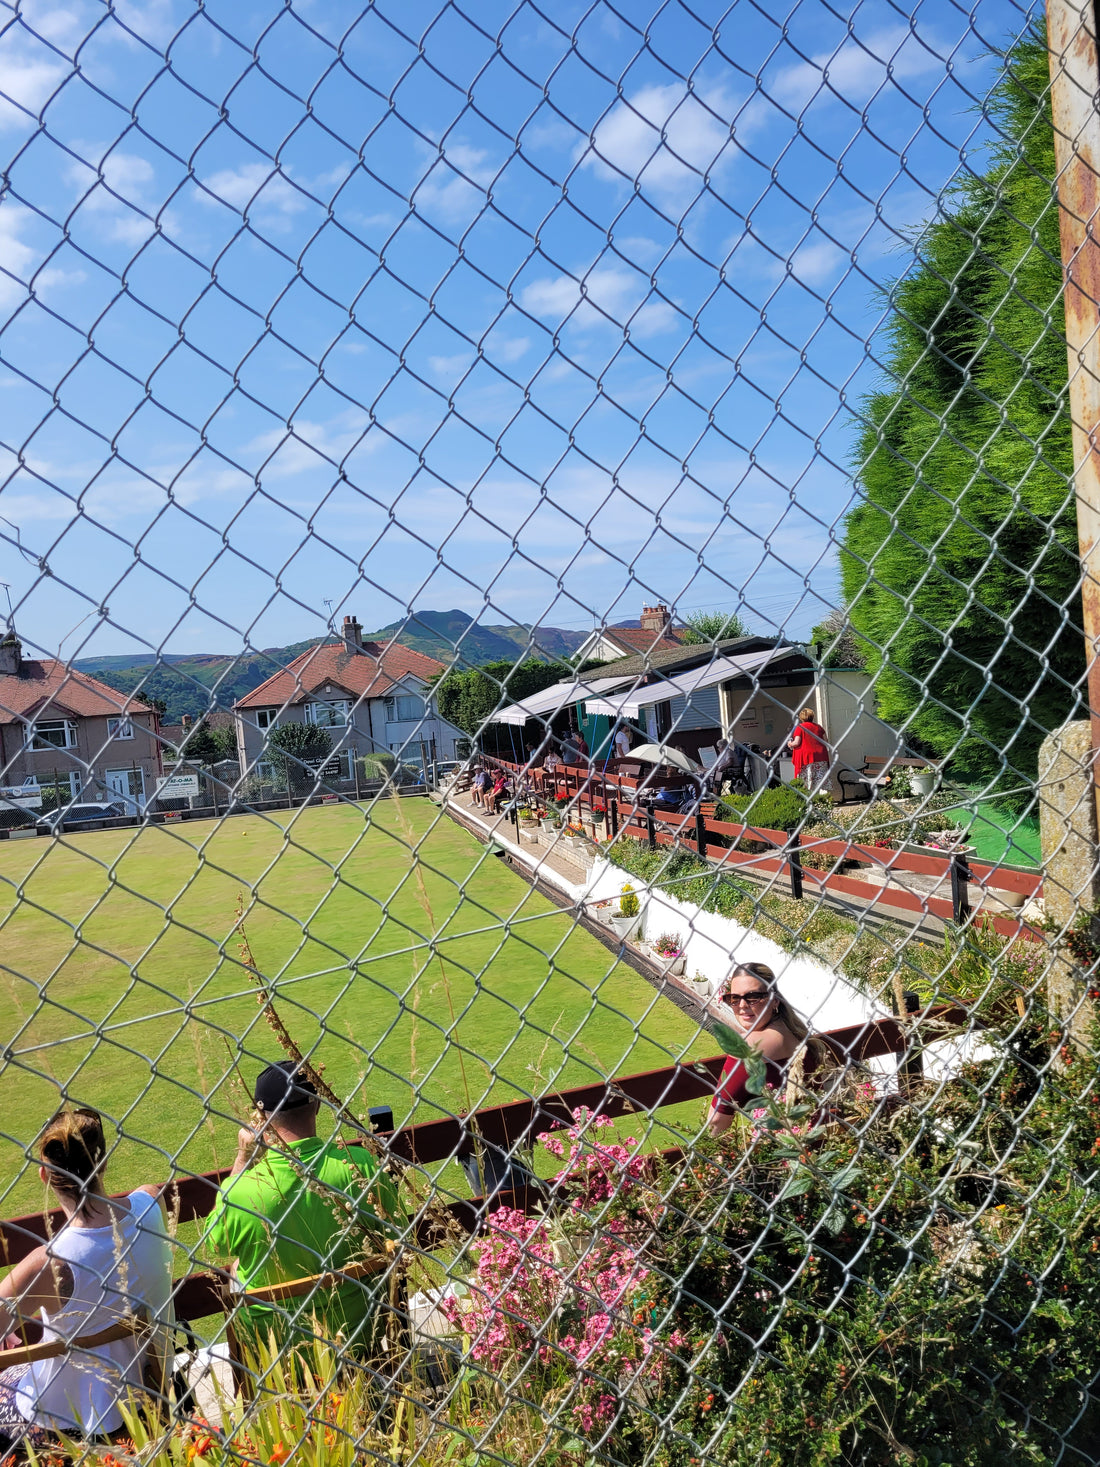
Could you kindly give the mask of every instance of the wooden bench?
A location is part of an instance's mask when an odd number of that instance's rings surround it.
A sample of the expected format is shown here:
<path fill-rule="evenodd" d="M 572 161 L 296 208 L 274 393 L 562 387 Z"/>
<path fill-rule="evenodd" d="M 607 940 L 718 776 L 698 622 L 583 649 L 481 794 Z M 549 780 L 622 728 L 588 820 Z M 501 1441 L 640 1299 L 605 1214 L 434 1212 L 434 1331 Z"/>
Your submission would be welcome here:
<path fill-rule="evenodd" d="M 918 758 L 902 758 L 885 755 L 865 755 L 864 763 L 858 771 L 844 766 L 837 771 L 837 780 L 842 794 L 842 804 L 848 797 L 845 790 L 852 788 L 861 792 L 864 799 L 870 802 L 876 790 L 885 788 L 893 781 L 889 770 L 897 767 L 929 768 L 928 761 Z"/>

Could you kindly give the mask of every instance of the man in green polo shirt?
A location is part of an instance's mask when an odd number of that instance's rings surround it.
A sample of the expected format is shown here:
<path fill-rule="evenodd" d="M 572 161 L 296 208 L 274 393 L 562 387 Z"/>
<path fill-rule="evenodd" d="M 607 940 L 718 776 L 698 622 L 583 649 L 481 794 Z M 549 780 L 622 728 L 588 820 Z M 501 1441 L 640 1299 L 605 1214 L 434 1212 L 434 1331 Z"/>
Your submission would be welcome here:
<path fill-rule="evenodd" d="M 312 1083 L 288 1060 L 263 1069 L 256 1082 L 254 1100 L 265 1121 L 259 1132 L 243 1126 L 238 1135 L 238 1152 L 230 1175 L 220 1189 L 204 1240 L 222 1259 L 232 1259 L 235 1275 L 242 1288 L 258 1287 L 339 1269 L 376 1250 L 398 1231 L 401 1213 L 395 1186 L 365 1147 L 322 1142 L 316 1134 L 320 1101 Z M 237 1327 L 266 1341 L 269 1330 L 284 1344 L 291 1330 L 286 1316 L 299 1316 L 304 1331 L 316 1314 L 320 1331 L 331 1340 L 338 1334 L 357 1353 L 370 1352 L 378 1306 L 389 1287 L 383 1272 L 275 1305 L 242 1305 L 235 1319 Z"/>

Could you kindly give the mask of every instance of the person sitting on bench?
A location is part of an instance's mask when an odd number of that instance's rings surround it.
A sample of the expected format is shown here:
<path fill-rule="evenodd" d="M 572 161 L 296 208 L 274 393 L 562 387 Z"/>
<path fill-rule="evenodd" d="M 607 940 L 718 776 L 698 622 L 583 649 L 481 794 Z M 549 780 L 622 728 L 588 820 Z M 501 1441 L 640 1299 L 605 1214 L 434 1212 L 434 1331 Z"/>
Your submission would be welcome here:
<path fill-rule="evenodd" d="M 206 1245 L 232 1261 L 236 1280 L 246 1289 L 339 1270 L 396 1230 L 402 1218 L 395 1186 L 364 1146 L 321 1141 L 316 1132 L 320 1101 L 314 1085 L 291 1060 L 269 1064 L 257 1078 L 253 1095 L 261 1124 L 239 1129 L 237 1155 L 229 1178 L 222 1184 L 205 1235 Z M 283 1344 L 288 1338 L 287 1313 L 317 1314 L 321 1334 L 332 1340 L 339 1332 L 358 1354 L 370 1353 L 374 1346 L 379 1303 L 388 1285 L 383 1274 L 354 1280 L 276 1309 L 266 1304 L 243 1304 L 234 1319 L 239 1332 L 265 1341 L 270 1331 Z M 308 1338 L 306 1319 L 302 1320 L 302 1338 Z"/>
<path fill-rule="evenodd" d="M 124 1429 L 119 1404 L 146 1387 L 146 1371 L 158 1377 L 163 1341 L 154 1327 L 169 1324 L 172 1269 L 167 1225 L 155 1186 L 140 1187 L 122 1198 L 108 1198 L 103 1186 L 106 1146 L 101 1116 L 92 1109 L 60 1110 L 39 1135 L 40 1177 L 55 1193 L 66 1219 L 56 1234 L 16 1264 L 0 1284 L 0 1332 L 7 1333 L 28 1316 L 40 1315 L 43 1343 L 64 1342 L 68 1348 L 51 1357 L 8 1368 L 0 1374 L 0 1453 L 5 1455 L 22 1444 L 40 1448 L 59 1433 L 81 1437 L 111 1436 Z M 24 1343 L 17 1331 L 3 1340 L 4 1347 L 14 1349 Z M 117 1337 L 101 1343 L 83 1343 L 113 1329 Z M 140 1327 L 144 1319 L 154 1332 Z"/>

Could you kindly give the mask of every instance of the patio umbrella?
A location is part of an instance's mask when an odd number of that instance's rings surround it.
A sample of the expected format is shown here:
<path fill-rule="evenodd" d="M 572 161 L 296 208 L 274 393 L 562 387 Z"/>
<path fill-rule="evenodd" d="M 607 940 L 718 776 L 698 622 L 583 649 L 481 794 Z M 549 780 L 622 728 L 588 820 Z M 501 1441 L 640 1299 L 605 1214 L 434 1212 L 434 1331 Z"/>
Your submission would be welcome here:
<path fill-rule="evenodd" d="M 686 755 L 674 748 L 648 743 L 631 749 L 627 757 L 655 764 L 665 764 L 690 774 L 701 773 L 700 767 Z"/>

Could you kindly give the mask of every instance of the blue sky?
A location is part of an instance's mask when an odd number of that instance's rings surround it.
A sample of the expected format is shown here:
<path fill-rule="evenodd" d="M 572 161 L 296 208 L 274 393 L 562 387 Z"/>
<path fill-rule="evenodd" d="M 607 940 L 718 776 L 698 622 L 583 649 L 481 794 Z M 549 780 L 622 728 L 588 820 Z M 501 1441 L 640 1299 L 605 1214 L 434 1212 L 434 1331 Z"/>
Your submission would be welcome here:
<path fill-rule="evenodd" d="M 835 528 L 851 498 L 852 410 L 877 379 L 872 338 L 885 308 L 880 287 L 909 265 L 912 239 L 962 170 L 981 168 L 990 129 L 980 106 L 1000 68 L 991 51 L 1020 33 L 1030 14 L 1011 4 L 920 4 L 911 15 L 878 0 L 842 12 L 816 0 L 773 11 L 755 4 L 466 4 L 248 0 L 44 3 L 0 6 L 0 146 L 9 187 L 0 204 L 0 564 L 26 641 L 49 653 L 231 651 L 318 635 L 329 615 L 353 611 L 371 629 L 420 606 L 577 628 L 637 614 L 644 600 L 737 610 L 758 628 L 804 635 L 835 598 Z"/>

